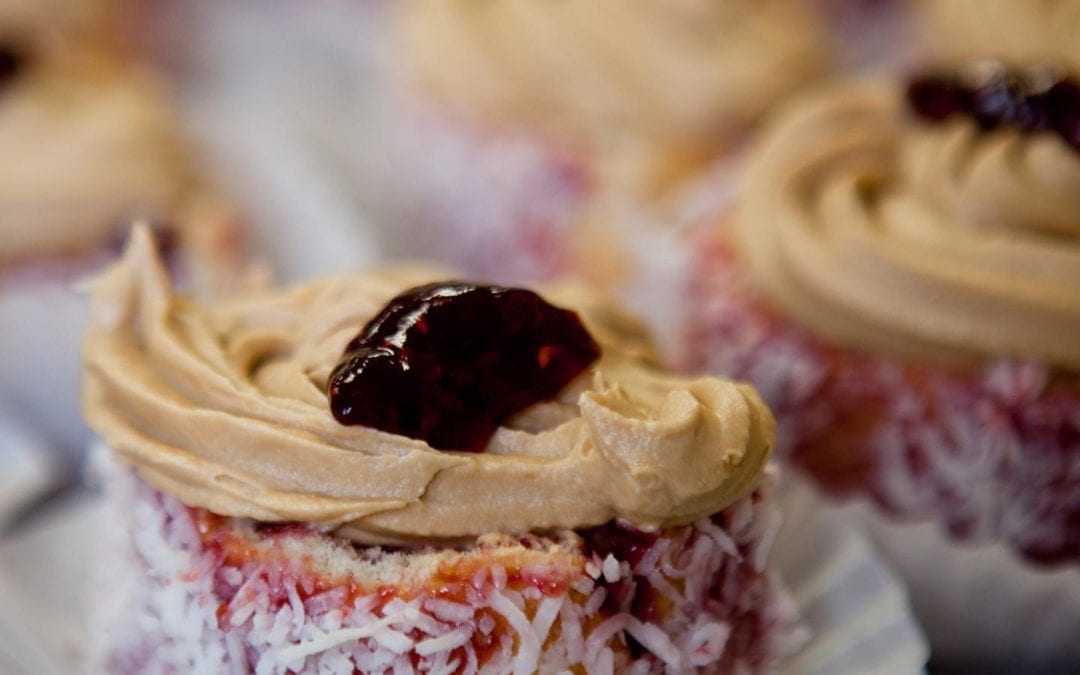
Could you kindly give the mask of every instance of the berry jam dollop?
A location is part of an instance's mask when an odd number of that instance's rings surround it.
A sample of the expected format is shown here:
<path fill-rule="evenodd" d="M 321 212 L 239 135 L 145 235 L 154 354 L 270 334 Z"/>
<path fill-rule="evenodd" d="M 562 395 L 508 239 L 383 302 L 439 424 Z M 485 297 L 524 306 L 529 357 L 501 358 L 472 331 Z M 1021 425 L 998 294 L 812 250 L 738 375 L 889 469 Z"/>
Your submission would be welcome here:
<path fill-rule="evenodd" d="M 421 440 L 438 449 L 480 452 L 503 421 L 530 405 L 551 397 L 599 358 L 600 350 L 575 313 L 552 306 L 529 290 L 455 282 L 439 282 L 407 290 L 393 299 L 347 346 L 328 383 L 327 390 L 332 413 L 337 421 L 346 425 L 363 425 Z"/>
<path fill-rule="evenodd" d="M 935 122 L 945 120 L 957 114 L 969 115 L 984 131 L 1007 126 L 1028 133 L 1044 131 L 1055 132 L 1074 149 L 1080 150 L 1080 85 L 1076 80 L 1047 68 L 1012 70 L 996 63 L 981 62 L 956 71 L 927 73 L 914 78 L 909 83 L 906 91 L 908 104 L 920 117 Z"/>

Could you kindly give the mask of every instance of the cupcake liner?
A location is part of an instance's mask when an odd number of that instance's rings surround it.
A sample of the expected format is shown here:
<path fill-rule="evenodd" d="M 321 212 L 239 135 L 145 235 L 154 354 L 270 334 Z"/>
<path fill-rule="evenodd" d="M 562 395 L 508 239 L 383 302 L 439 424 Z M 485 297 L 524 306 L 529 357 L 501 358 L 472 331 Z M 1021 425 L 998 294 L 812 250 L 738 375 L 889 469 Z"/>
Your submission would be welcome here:
<path fill-rule="evenodd" d="M 865 539 L 834 514 L 821 510 L 805 487 L 784 478 L 776 492 L 787 521 L 771 552 L 774 568 L 785 578 L 809 631 L 808 642 L 778 669 L 780 673 L 795 675 L 863 675 L 867 672 L 902 675 L 920 672 L 927 655 L 926 645 L 910 612 L 902 588 Z M 103 531 L 102 499 L 95 497 L 72 503 L 17 539 L 0 544 L 0 571 L 19 582 L 12 601 L 0 604 L 0 618 L 21 617 L 26 606 L 38 608 L 41 624 L 54 627 L 45 635 L 44 653 L 67 670 L 79 668 L 79 650 L 73 650 L 63 636 L 72 635 L 85 641 L 85 600 L 91 596 L 91 578 L 81 560 L 64 552 L 74 550 L 97 551 L 97 534 Z M 6 636 L 0 631 L 0 654 L 4 651 Z"/>
<path fill-rule="evenodd" d="M 9 611 L 0 612 L 0 671 L 12 675 L 60 675 L 66 671 L 62 661 L 58 660 L 48 646 L 43 644 L 37 636 L 43 625 L 40 621 L 31 620 L 25 613 L 17 613 L 8 608 L 22 607 L 9 579 L 4 574 L 0 574 L 0 604 Z"/>
<path fill-rule="evenodd" d="M 912 604 L 931 639 L 935 661 L 982 672 L 1067 672 L 1080 662 L 1080 642 L 1076 639 L 1080 626 L 1080 572 L 1074 568 L 1037 569 L 1019 560 L 1008 548 L 1000 544 L 959 545 L 949 540 L 933 523 L 899 524 L 889 521 L 864 504 L 844 507 L 844 514 L 862 525 L 903 578 L 908 579 Z"/>
<path fill-rule="evenodd" d="M 0 541 L 0 672 L 10 675 L 54 675 L 82 672 L 81 655 L 85 643 L 87 606 L 97 536 L 105 531 L 101 500 L 86 494 L 56 503 L 48 512 L 37 514 L 31 525 L 12 537 Z"/>
<path fill-rule="evenodd" d="M 772 563 L 789 588 L 810 635 L 808 643 L 783 664 L 782 671 L 793 675 L 832 675 L 842 673 L 921 673 L 929 655 L 926 640 L 911 612 L 904 587 L 889 567 L 880 560 L 866 539 L 848 526 L 847 519 L 822 507 L 812 489 L 800 478 L 787 473 L 777 491 L 784 520 L 773 550 Z"/>

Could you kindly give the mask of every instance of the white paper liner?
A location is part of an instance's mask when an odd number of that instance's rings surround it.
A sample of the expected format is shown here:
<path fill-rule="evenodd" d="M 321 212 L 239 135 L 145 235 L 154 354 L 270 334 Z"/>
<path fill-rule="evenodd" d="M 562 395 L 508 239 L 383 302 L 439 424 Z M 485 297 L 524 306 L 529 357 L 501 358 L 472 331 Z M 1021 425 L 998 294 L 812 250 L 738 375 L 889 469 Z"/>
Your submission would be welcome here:
<path fill-rule="evenodd" d="M 780 572 L 801 612 L 803 620 L 811 633 L 809 643 L 785 663 L 782 672 L 801 675 L 834 675 L 842 673 L 921 673 L 929 655 L 927 643 L 911 612 L 904 588 L 889 568 L 876 554 L 867 540 L 848 524 L 846 519 L 821 507 L 811 488 L 788 472 L 776 490 L 785 521 L 773 549 L 773 563 Z"/>
<path fill-rule="evenodd" d="M 1080 660 L 1080 570 L 1074 567 L 1039 568 L 1017 559 L 1011 550 L 1002 544 L 963 545 L 946 537 L 936 523 L 901 524 L 887 519 L 867 503 L 843 507 L 842 515 L 859 523 L 908 584 L 912 604 L 930 638 L 936 663 L 960 664 L 976 673 L 992 668 L 996 672 L 1075 672 Z"/>
<path fill-rule="evenodd" d="M 902 588 L 863 537 L 815 505 L 805 488 L 788 482 L 777 489 L 787 521 L 773 549 L 773 563 L 785 578 L 812 634 L 809 641 L 779 671 L 787 675 L 907 675 L 920 672 L 927 656 L 926 645 L 908 607 Z M 79 670 L 78 643 L 85 631 L 85 609 L 81 604 L 89 594 L 86 558 L 71 551 L 92 551 L 102 530 L 100 499 L 90 498 L 71 505 L 17 540 L 0 543 L 0 584 L 11 579 L 12 601 L 0 603 L 0 655 L 20 652 L 11 645 L 12 633 L 3 630 L 6 621 L 26 626 L 37 659 L 20 664 L 14 674 L 49 673 L 35 668 L 42 658 L 66 672 Z M 47 632 L 36 629 L 48 625 Z"/>
<path fill-rule="evenodd" d="M 0 671 L 6 675 L 57 675 L 81 672 L 80 655 L 84 647 L 87 614 L 84 603 L 87 596 L 96 535 L 102 530 L 102 500 L 86 497 L 64 504 L 16 538 L 0 543 Z"/>

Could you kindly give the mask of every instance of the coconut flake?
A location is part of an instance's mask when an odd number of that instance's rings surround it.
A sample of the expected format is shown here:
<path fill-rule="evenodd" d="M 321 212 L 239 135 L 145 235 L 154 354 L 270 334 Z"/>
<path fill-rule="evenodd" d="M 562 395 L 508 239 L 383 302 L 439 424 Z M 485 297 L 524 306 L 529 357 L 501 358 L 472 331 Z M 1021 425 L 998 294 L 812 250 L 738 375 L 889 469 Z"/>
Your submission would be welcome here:
<path fill-rule="evenodd" d="M 605 647 L 599 653 L 595 662 L 595 668 L 590 670 L 598 675 L 614 675 L 614 654 L 611 649 Z"/>
<path fill-rule="evenodd" d="M 562 631 L 562 637 L 566 645 L 567 658 L 570 663 L 581 663 L 584 658 L 586 645 L 579 615 L 579 608 L 571 603 L 565 603 L 560 610 L 560 624 Z"/>
<path fill-rule="evenodd" d="M 609 553 L 603 562 L 602 571 L 604 578 L 608 583 L 614 583 L 618 581 L 621 575 L 621 572 L 619 562 L 614 556 L 615 555 Z"/>
<path fill-rule="evenodd" d="M 601 574 L 601 565 L 596 561 L 595 556 L 593 558 L 586 561 L 585 564 L 585 568 L 586 574 L 594 580 L 599 578 Z"/>
<path fill-rule="evenodd" d="M 489 601 L 492 608 L 503 616 L 518 635 L 519 642 L 518 651 L 513 663 L 513 671 L 515 675 L 528 675 L 534 672 L 539 659 L 541 645 L 538 637 L 524 613 L 508 598 L 497 591 L 489 595 Z"/>
<path fill-rule="evenodd" d="M 391 616 L 375 621 L 363 626 L 352 628 L 343 628 L 310 641 L 290 646 L 282 649 L 279 656 L 284 661 L 293 661 L 300 657 L 304 657 L 322 652 L 347 642 L 370 638 L 374 638 L 389 649 L 395 651 L 394 647 L 400 647 L 407 641 L 409 645 L 405 650 L 411 648 L 413 642 L 405 636 L 389 628 L 390 624 L 401 621 L 404 617 L 398 616 Z"/>
<path fill-rule="evenodd" d="M 388 627 L 384 627 L 378 631 L 372 636 L 374 640 L 391 651 L 399 654 L 403 654 L 411 650 L 414 645 L 414 641 L 402 633 Z"/>
<path fill-rule="evenodd" d="M 594 616 L 598 611 L 607 597 L 607 590 L 603 587 L 597 587 L 588 598 L 583 608 L 585 616 L 590 617 Z"/>
<path fill-rule="evenodd" d="M 682 656 L 667 634 L 653 623 L 645 623 L 632 617 L 627 620 L 626 631 L 643 646 L 663 661 L 667 665 L 672 668 L 681 668 L 685 665 Z"/>
<path fill-rule="evenodd" d="M 506 587 L 507 579 L 507 573 L 505 568 L 501 565 L 497 564 L 492 564 L 489 569 L 492 584 L 496 589 L 501 590 Z"/>
<path fill-rule="evenodd" d="M 716 662 L 721 658 L 732 629 L 726 624 L 715 622 L 710 622 L 696 627 L 691 634 L 686 646 L 686 650 L 689 655 L 689 663 L 693 666 L 705 666 Z"/>
<path fill-rule="evenodd" d="M 694 527 L 709 536 L 719 548 L 723 554 L 731 556 L 737 556 L 739 555 L 736 543 L 730 534 L 713 522 L 708 518 L 702 518 L 694 523 Z"/>
<path fill-rule="evenodd" d="M 563 597 L 545 597 L 538 605 L 532 622 L 532 626 L 540 644 L 544 646 L 550 631 L 551 627 L 558 616 L 560 609 L 564 603 Z"/>
<path fill-rule="evenodd" d="M 595 662 L 601 650 L 616 634 L 625 629 L 627 622 L 630 617 L 626 614 L 618 614 L 605 620 L 592 631 L 586 640 L 586 661 Z"/>
<path fill-rule="evenodd" d="M 437 637 L 433 637 L 416 643 L 415 649 L 418 654 L 425 656 L 439 652 L 452 650 L 463 645 L 471 639 L 473 632 L 470 628 L 466 627 L 454 631 Z"/>

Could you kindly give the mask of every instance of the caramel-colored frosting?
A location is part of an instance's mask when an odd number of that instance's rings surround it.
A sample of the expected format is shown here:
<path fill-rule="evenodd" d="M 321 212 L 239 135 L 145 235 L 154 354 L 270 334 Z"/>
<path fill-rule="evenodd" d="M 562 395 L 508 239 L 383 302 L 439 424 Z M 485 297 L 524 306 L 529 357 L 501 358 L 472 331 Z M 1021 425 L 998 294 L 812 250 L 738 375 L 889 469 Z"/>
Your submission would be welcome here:
<path fill-rule="evenodd" d="M 173 215 L 192 187 L 192 177 L 182 151 L 177 122 L 153 86 L 139 74 L 95 63 L 77 69 L 56 71 L 30 64 L 25 72 L 0 87 L 0 145 L 5 155 L 0 164 L 0 266 L 42 256 L 59 256 L 83 253 L 106 245 L 132 217 Z"/>
<path fill-rule="evenodd" d="M 822 36 L 814 15 L 797 2 L 749 0 L 561 0 L 553 3 L 512 0 L 410 0 L 399 3 L 401 32 L 407 58 L 420 84 L 456 111 L 470 119 L 523 121 L 559 131 L 574 131 L 578 140 L 607 146 L 628 136 L 682 152 L 707 152 L 735 128 L 750 124 L 777 100 L 823 68 Z"/>
<path fill-rule="evenodd" d="M 434 278 L 430 273 L 401 270 L 325 280 L 282 292 L 267 292 L 211 306 L 200 306 L 174 295 L 145 231 L 139 230 L 122 259 L 94 284 L 91 323 L 85 345 L 84 411 L 92 427 L 149 483 L 189 504 L 222 514 L 274 521 L 295 520 L 319 523 L 364 543 L 448 540 L 492 532 L 515 533 L 587 527 L 621 516 L 647 529 L 688 522 L 723 508 L 751 490 L 774 442 L 774 421 L 753 388 L 717 379 L 683 379 L 658 372 L 651 363 L 651 349 L 635 324 L 599 302 L 575 303 L 605 354 L 555 399 L 528 408 L 498 430 L 483 453 L 442 452 L 423 442 L 365 427 L 339 425 L 331 415 L 325 392 L 327 379 L 347 343 L 396 293 Z"/>
<path fill-rule="evenodd" d="M 960 117 L 938 125 L 921 121 L 907 112 L 899 82 L 845 84 L 821 91 L 796 105 L 765 134 L 756 150 L 735 224 L 735 241 L 754 282 L 781 311 L 828 338 L 853 346 L 960 365 L 999 355 L 1035 358 L 1068 370 L 1080 367 L 1080 158 L 1055 133 L 1025 134 L 1011 129 L 982 133 L 971 119 Z"/>
<path fill-rule="evenodd" d="M 60 61 L 70 61 L 83 58 L 99 50 L 115 51 L 122 47 L 122 31 L 126 28 L 130 30 L 135 22 L 131 0 L 0 0 L 0 48 L 14 48 L 36 62 L 46 61 L 53 65 Z"/>
<path fill-rule="evenodd" d="M 1080 69 L 1080 2 L 1074 0 L 920 0 L 924 37 L 933 56 L 946 62 L 982 58 L 1003 59 L 1015 65 L 1057 64 Z"/>

